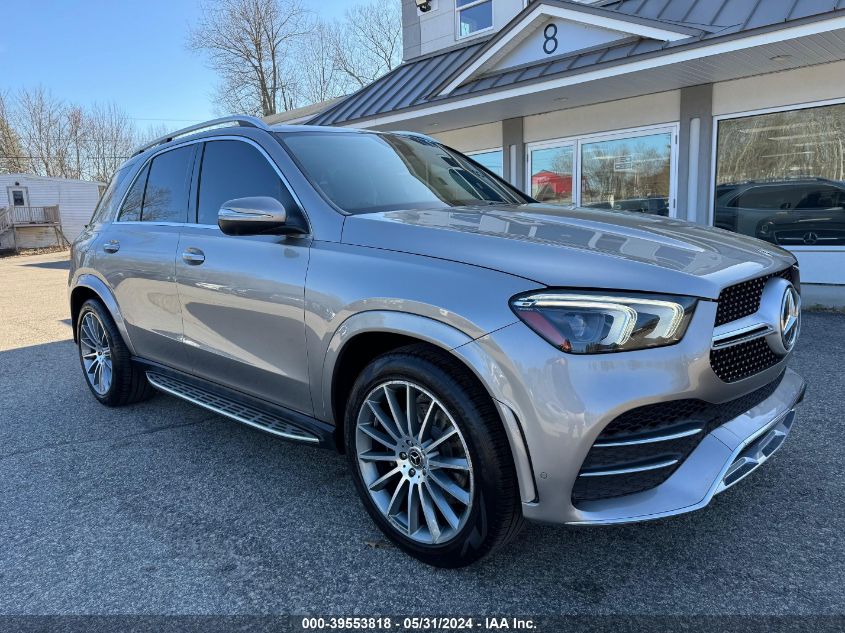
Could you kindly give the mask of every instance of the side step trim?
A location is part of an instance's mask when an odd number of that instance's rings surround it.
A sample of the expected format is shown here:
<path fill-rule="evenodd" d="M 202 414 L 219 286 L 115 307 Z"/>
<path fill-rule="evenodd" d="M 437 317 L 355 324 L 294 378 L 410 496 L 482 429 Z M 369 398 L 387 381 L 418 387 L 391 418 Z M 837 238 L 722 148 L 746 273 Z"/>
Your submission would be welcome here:
<path fill-rule="evenodd" d="M 280 437 L 291 440 L 315 444 L 319 444 L 320 440 L 317 436 L 299 427 L 280 417 L 272 415 L 255 407 L 241 403 L 184 381 L 153 371 L 147 371 L 146 374 L 149 381 L 154 387 L 164 392 L 221 415 Z"/>

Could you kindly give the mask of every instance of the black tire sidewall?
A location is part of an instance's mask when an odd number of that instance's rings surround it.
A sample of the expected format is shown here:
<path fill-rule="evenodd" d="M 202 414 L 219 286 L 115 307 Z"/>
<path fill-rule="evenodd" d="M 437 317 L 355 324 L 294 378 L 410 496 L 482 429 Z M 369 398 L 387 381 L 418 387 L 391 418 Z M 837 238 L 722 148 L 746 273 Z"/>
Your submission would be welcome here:
<path fill-rule="evenodd" d="M 125 371 L 124 363 L 126 354 L 122 352 L 126 349 L 110 315 L 99 301 L 93 300 L 87 300 L 80 310 L 76 325 L 77 329 L 77 348 L 79 359 L 83 374 L 87 372 L 82 358 L 81 339 L 82 322 L 86 313 L 93 313 L 100 320 L 105 330 L 112 360 L 112 380 L 108 391 L 104 394 L 99 394 L 94 388 L 87 376 L 83 375 L 86 384 L 93 395 L 101 403 L 111 406 L 117 403 L 117 395 L 121 378 L 118 372 Z"/>
<path fill-rule="evenodd" d="M 429 564 L 444 567 L 459 567 L 469 564 L 482 557 L 491 549 L 490 527 L 502 511 L 513 511 L 513 508 L 498 508 L 501 483 L 507 476 L 501 457 L 492 450 L 489 438 L 491 420 L 481 411 L 467 392 L 440 363 L 433 363 L 414 354 L 390 353 L 377 359 L 364 370 L 353 387 L 345 415 L 345 446 L 355 485 L 369 514 L 388 538 L 402 549 Z M 445 544 L 427 545 L 412 540 L 400 533 L 383 515 L 371 499 L 364 483 L 357 463 L 356 438 L 357 415 L 367 396 L 377 385 L 390 380 L 406 380 L 417 384 L 429 391 L 445 405 L 464 437 L 473 469 L 474 489 L 473 507 L 466 523 L 458 534 Z"/>

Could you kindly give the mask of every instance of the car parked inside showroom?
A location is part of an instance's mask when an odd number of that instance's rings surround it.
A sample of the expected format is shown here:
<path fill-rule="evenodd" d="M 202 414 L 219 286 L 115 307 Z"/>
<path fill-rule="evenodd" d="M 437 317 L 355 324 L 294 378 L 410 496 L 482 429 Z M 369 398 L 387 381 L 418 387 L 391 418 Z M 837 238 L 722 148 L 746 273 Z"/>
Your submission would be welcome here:
<path fill-rule="evenodd" d="M 769 459 L 789 434 L 806 385 L 787 365 L 800 331 L 800 274 L 794 257 L 778 246 L 749 237 L 641 212 L 571 208 L 540 204 L 465 156 L 422 134 L 301 126 L 270 126 L 250 117 L 232 117 L 181 130 L 143 146 L 117 172 L 86 229 L 73 246 L 69 283 L 71 315 L 82 371 L 93 396 L 108 407 L 139 402 L 159 390 L 293 442 L 345 452 L 357 491 L 374 522 L 402 550 L 429 564 L 458 568 L 488 555 L 518 536 L 524 520 L 563 524 L 605 525 L 662 518 L 702 508 Z"/>
<path fill-rule="evenodd" d="M 738 231 L 787 248 L 799 246 L 845 246 L 845 183 L 824 178 L 797 177 L 788 179 L 755 180 L 737 183 L 725 183 L 716 188 L 715 226 L 733 231 Z"/>

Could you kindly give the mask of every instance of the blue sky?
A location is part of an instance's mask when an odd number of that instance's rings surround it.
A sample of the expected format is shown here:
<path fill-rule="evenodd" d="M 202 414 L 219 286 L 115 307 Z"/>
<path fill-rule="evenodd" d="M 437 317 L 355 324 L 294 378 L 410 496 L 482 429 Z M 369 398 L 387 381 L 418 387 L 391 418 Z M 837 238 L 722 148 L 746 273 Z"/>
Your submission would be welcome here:
<path fill-rule="evenodd" d="M 216 81 L 214 74 L 204 66 L 203 59 L 185 46 L 188 29 L 199 17 L 199 0 L 12 0 L 6 13 L 15 18 L 3 21 L 5 35 L 0 40 L 0 90 L 14 92 L 21 88 L 42 85 L 59 98 L 82 105 L 115 101 L 134 119 L 139 128 L 162 124 L 175 127 L 215 116 L 212 96 Z M 327 18 L 341 17 L 350 0 L 302 0 L 316 13 Z"/>

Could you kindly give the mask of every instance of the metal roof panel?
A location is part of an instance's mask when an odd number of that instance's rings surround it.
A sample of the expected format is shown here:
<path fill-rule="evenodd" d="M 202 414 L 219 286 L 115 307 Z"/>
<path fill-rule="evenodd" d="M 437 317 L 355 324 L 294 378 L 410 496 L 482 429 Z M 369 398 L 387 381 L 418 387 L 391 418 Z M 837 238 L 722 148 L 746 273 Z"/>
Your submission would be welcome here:
<path fill-rule="evenodd" d="M 601 12 L 615 11 L 640 20 L 662 21 L 666 25 L 680 25 L 699 35 L 672 43 L 673 48 L 704 38 L 710 38 L 760 27 L 768 27 L 845 8 L 845 0 L 609 0 L 592 5 L 583 5 L 584 11 Z M 328 125 L 366 118 L 438 100 L 432 93 L 458 72 L 488 44 L 486 40 L 410 60 L 356 93 L 313 118 L 308 123 Z M 494 89 L 585 68 L 596 64 L 617 63 L 628 58 L 657 51 L 667 46 L 663 41 L 641 38 L 635 41 L 627 40 L 526 66 L 480 77 L 456 88 L 449 96 L 456 97 L 484 90 Z M 552 0 L 560 4 L 573 4 L 562 0 Z"/>

